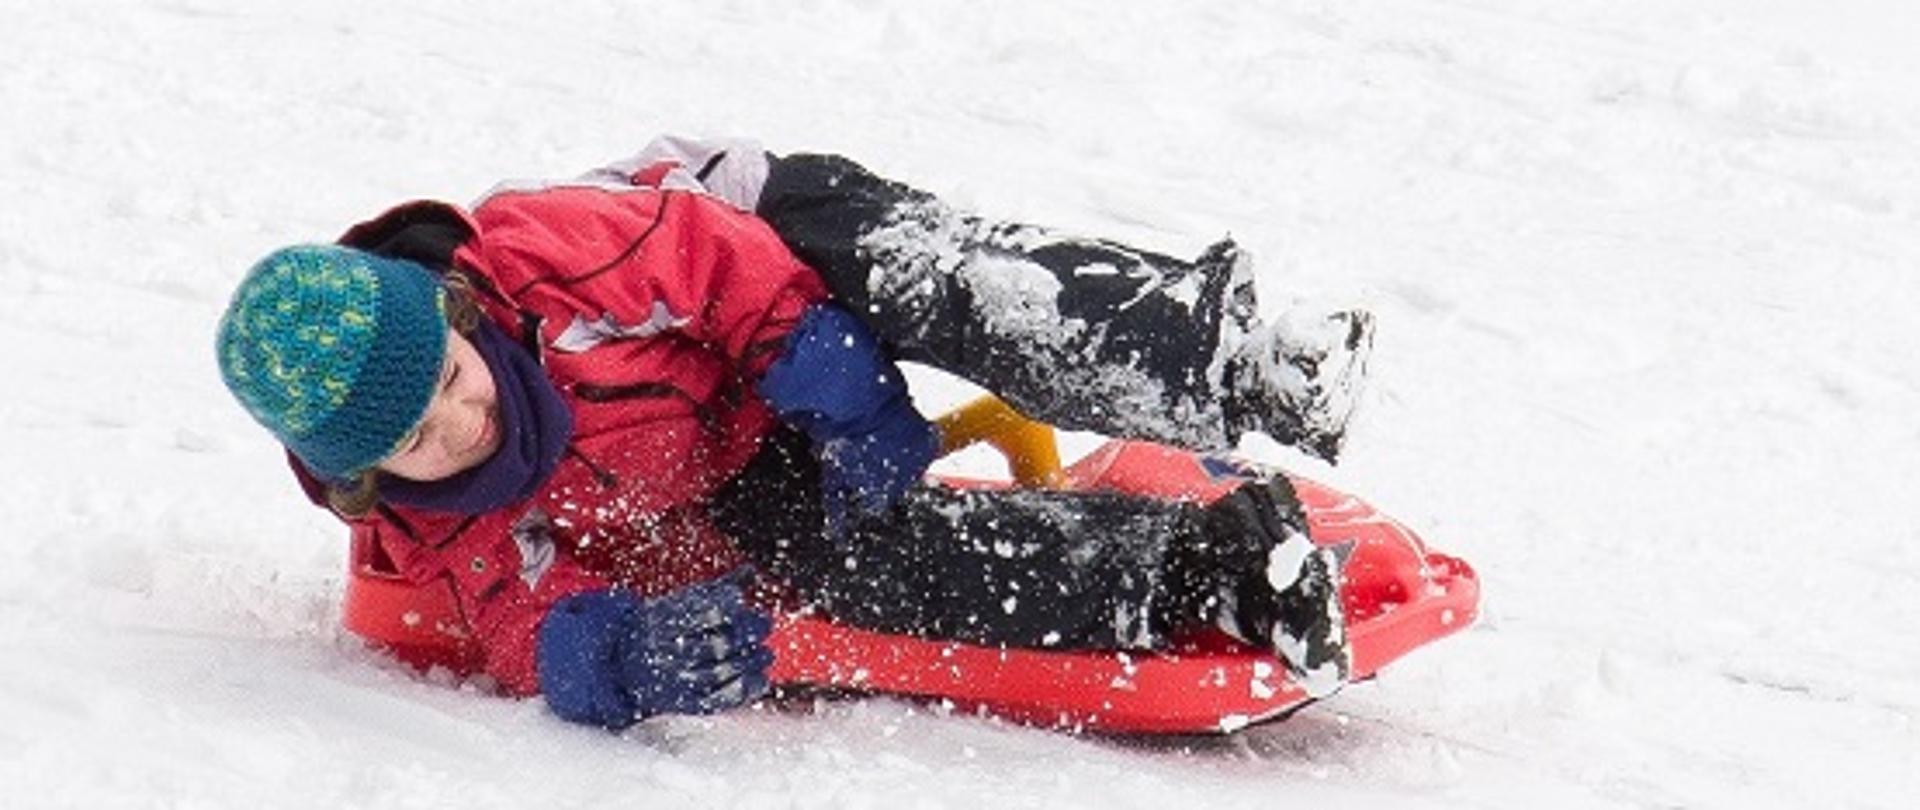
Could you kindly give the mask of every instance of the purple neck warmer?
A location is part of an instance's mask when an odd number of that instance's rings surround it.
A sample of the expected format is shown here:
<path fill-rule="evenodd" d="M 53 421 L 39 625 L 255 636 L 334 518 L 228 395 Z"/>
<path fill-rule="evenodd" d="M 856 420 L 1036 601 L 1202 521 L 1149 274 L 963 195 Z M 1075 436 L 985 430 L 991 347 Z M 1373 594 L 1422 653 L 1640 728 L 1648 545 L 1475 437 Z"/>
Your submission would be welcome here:
<path fill-rule="evenodd" d="M 475 467 L 445 479 L 423 483 L 386 475 L 380 483 L 381 498 L 399 505 L 435 511 L 475 515 L 499 509 L 531 496 L 550 476 L 572 439 L 573 417 L 569 407 L 533 355 L 484 318 L 471 339 L 492 374 L 495 385 L 502 442 L 495 454 Z"/>

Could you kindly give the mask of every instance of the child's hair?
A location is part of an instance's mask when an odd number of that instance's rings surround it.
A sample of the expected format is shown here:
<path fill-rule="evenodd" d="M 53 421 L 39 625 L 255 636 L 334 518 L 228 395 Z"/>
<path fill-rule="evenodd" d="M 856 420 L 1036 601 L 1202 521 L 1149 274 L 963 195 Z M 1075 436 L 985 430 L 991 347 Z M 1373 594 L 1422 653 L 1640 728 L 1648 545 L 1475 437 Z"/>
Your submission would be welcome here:
<path fill-rule="evenodd" d="M 326 485 L 326 498 L 330 508 L 343 517 L 357 519 L 368 515 L 380 503 L 379 482 L 383 473 L 376 468 L 370 467 L 345 482 L 345 486 Z M 462 336 L 471 337 L 484 316 L 474 296 L 473 282 L 458 269 L 446 271 L 442 281 L 445 292 L 444 309 L 448 325 Z"/>

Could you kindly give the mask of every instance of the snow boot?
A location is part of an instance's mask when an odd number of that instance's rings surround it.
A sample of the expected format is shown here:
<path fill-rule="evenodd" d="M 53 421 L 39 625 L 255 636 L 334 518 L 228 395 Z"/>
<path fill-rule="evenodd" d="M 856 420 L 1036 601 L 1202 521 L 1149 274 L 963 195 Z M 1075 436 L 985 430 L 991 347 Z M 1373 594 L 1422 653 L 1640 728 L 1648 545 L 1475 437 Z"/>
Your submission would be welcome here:
<path fill-rule="evenodd" d="M 1241 561 L 1258 560 L 1228 575 L 1213 600 L 1215 625 L 1237 639 L 1276 652 L 1294 680 L 1312 698 L 1323 698 L 1339 690 L 1350 678 L 1352 659 L 1340 595 L 1343 568 L 1352 546 L 1316 546 L 1306 533 L 1304 513 L 1285 478 L 1254 479 L 1206 508 L 1203 520 L 1208 545 L 1217 550 L 1237 548 L 1246 553 L 1224 555 Z"/>
<path fill-rule="evenodd" d="M 1221 373 L 1222 403 L 1228 436 L 1235 441 L 1246 432 L 1263 432 L 1280 442 L 1297 447 L 1331 463 L 1336 462 L 1364 383 L 1373 337 L 1372 315 L 1362 310 L 1347 310 L 1316 318 L 1295 318 L 1267 326 L 1231 347 Z"/>

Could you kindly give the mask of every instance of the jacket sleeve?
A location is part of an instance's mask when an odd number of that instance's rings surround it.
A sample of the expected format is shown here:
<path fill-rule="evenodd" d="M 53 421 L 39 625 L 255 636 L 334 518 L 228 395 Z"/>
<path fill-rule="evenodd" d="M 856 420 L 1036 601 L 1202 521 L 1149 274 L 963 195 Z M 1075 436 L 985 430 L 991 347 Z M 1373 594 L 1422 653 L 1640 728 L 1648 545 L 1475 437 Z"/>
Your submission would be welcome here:
<path fill-rule="evenodd" d="M 498 193 L 474 210 L 484 259 L 515 294 L 544 298 L 548 305 L 535 307 L 565 315 L 569 323 L 547 323 L 542 332 L 550 350 L 583 352 L 610 341 L 650 338 L 670 332 L 689 338 L 726 356 L 746 377 L 758 376 L 806 308 L 828 298 L 820 277 L 793 255 L 766 223 L 705 194 L 655 189 L 560 185 L 541 189 Z"/>
<path fill-rule="evenodd" d="M 355 523 L 355 533 L 370 533 L 408 582 L 427 587 L 449 586 L 468 628 L 484 655 L 484 671 L 507 692 L 524 697 L 538 694 L 537 644 L 540 625 L 554 604 L 574 594 L 612 589 L 608 581 L 585 570 L 546 540 L 537 527 L 507 531 L 504 522 L 482 520 L 459 532 L 447 544 L 433 548 L 408 537 L 396 527 L 376 518 Z"/>

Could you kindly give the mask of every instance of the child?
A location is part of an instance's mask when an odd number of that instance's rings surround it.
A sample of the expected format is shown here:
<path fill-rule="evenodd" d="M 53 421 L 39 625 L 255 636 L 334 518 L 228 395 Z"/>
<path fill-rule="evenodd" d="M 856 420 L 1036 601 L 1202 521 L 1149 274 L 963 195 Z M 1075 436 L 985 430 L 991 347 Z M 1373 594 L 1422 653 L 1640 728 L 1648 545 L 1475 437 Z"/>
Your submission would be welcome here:
<path fill-rule="evenodd" d="M 711 712 L 749 701 L 766 690 L 768 620 L 742 600 L 738 570 L 750 562 L 835 619 L 878 630 L 1019 646 L 1154 648 L 1178 631 L 1210 623 L 1275 652 L 1314 695 L 1337 689 L 1350 666 L 1338 601 L 1339 555 L 1312 545 L 1285 479 L 1256 480 L 1206 507 L 1110 494 L 1037 491 L 959 492 L 922 481 L 939 440 L 909 399 L 893 358 L 922 360 L 976 380 L 1040 420 L 1121 435 L 1219 447 L 1254 429 L 1333 458 L 1371 339 L 1364 316 L 1342 313 L 1311 332 L 1285 332 L 1256 323 L 1245 265 L 1227 243 L 1192 264 L 1109 244 L 977 220 L 835 157 L 775 157 L 755 148 L 665 139 L 633 159 L 572 183 L 505 186 L 467 212 L 444 203 L 411 202 L 350 230 L 337 246 L 295 246 L 268 255 L 243 279 L 220 325 L 216 348 L 224 381 L 251 415 L 283 442 L 300 482 L 415 581 L 448 580 L 486 655 L 486 670 L 510 693 L 541 694 L 562 718 L 620 729 L 650 714 Z"/>

